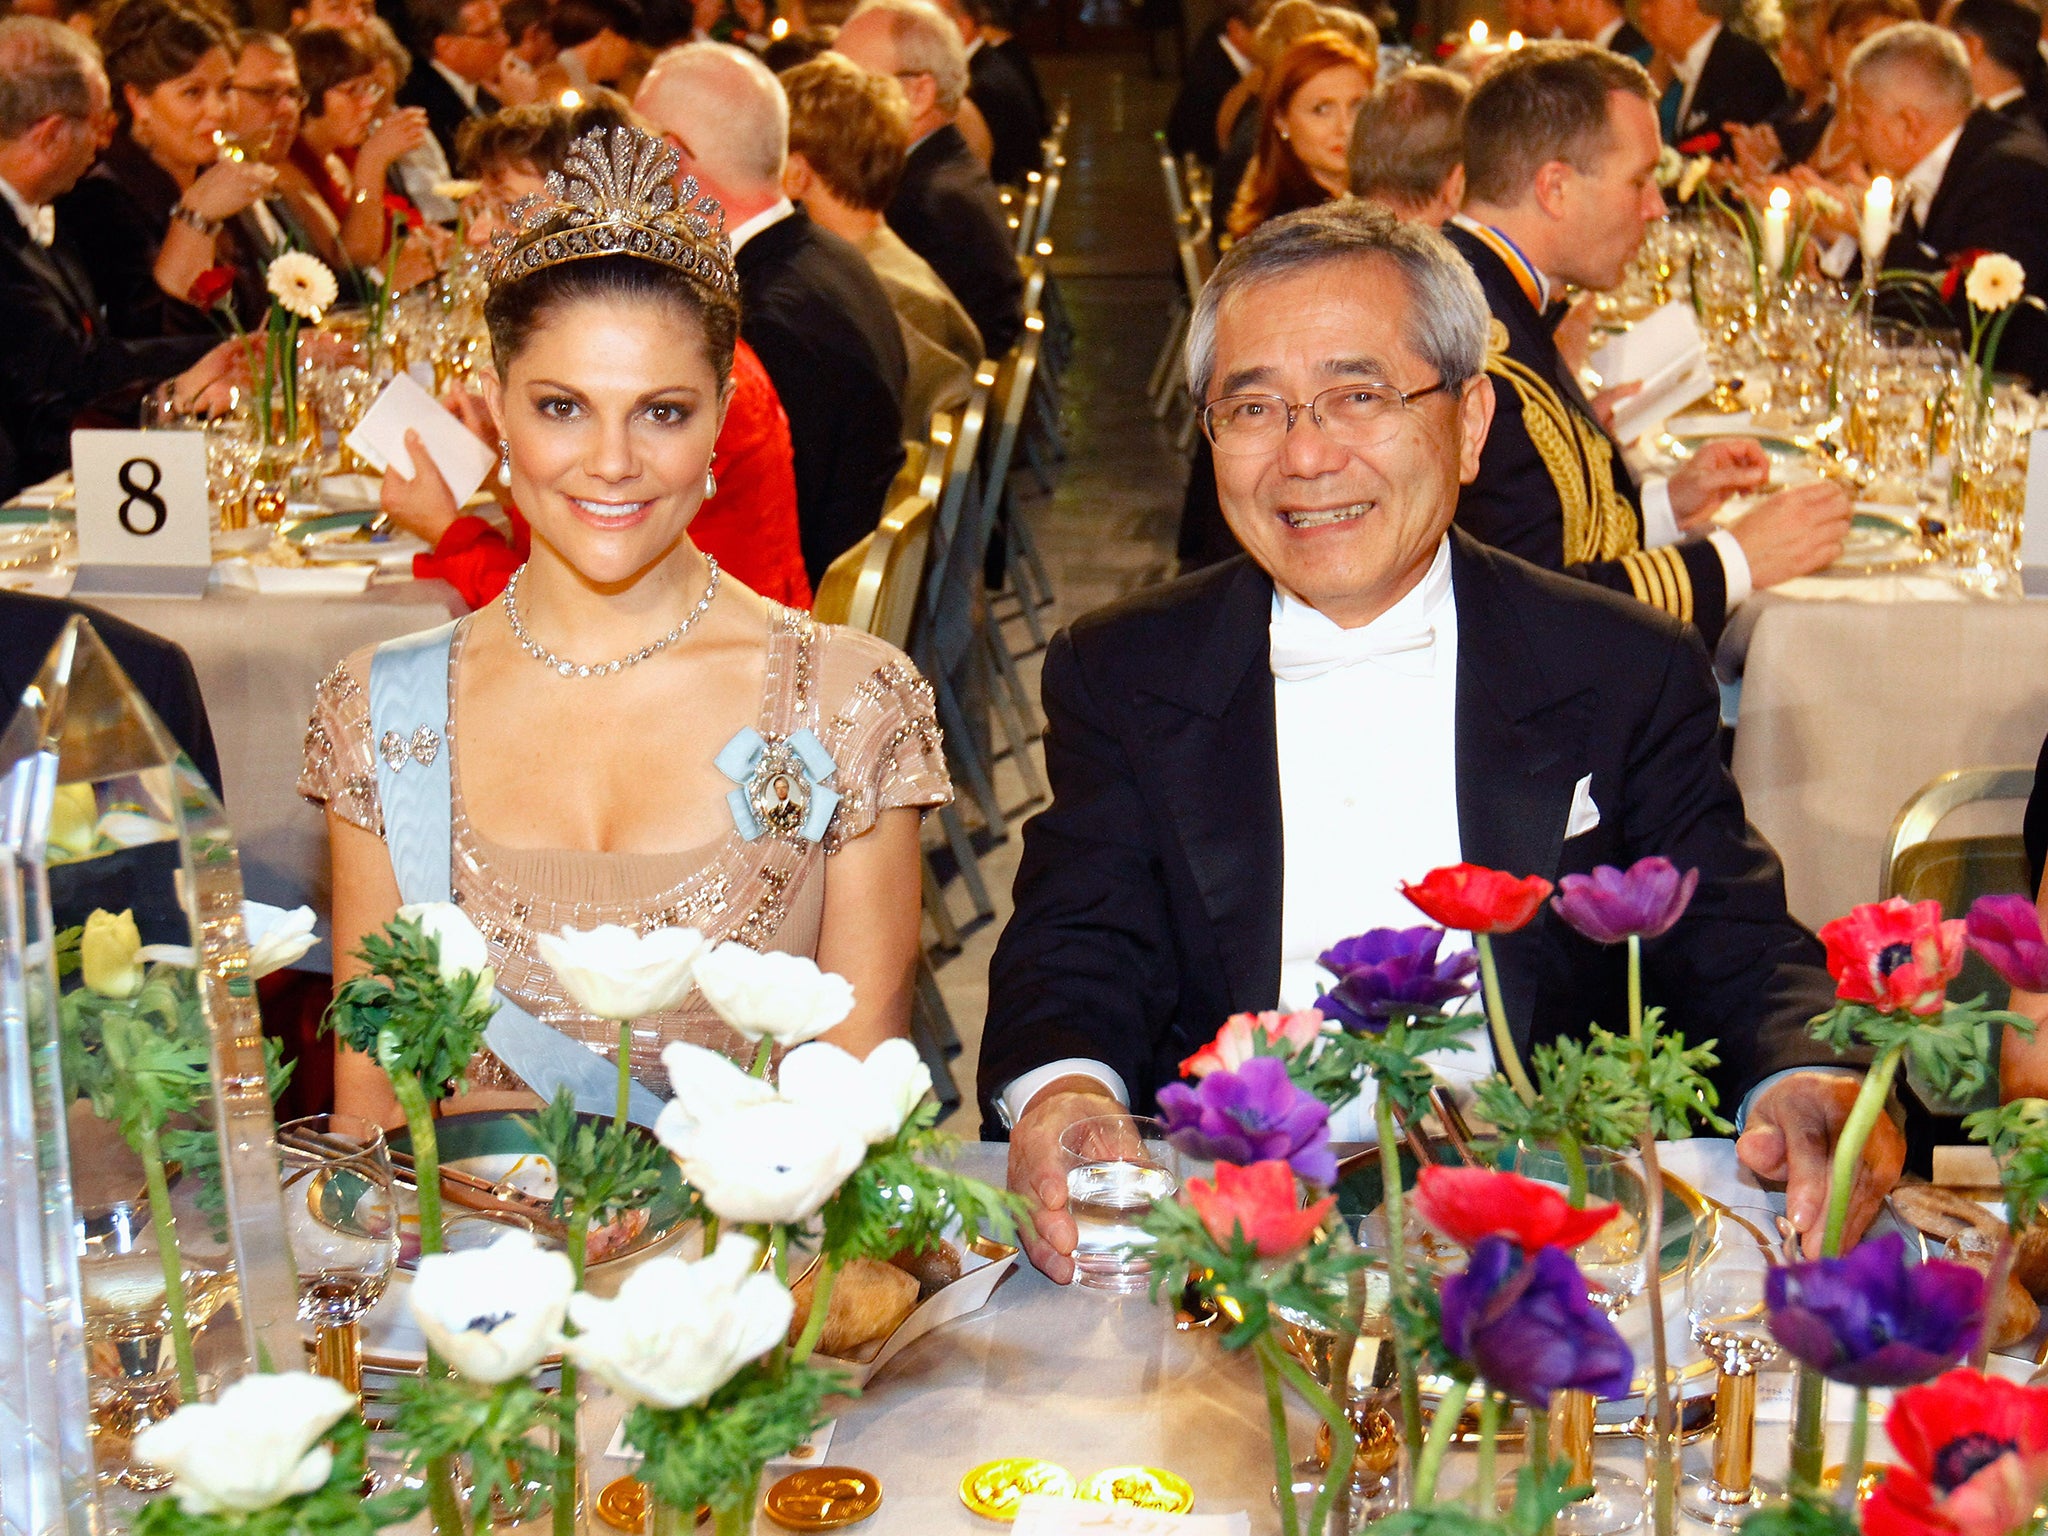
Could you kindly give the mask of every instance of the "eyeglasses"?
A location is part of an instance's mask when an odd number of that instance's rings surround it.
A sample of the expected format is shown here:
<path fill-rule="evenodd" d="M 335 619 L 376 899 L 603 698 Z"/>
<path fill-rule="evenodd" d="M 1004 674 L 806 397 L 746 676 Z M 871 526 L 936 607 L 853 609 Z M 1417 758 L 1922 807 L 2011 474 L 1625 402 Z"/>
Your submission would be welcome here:
<path fill-rule="evenodd" d="M 1278 452 L 1303 410 L 1332 441 L 1352 449 L 1373 448 L 1388 440 L 1397 429 L 1406 408 L 1418 400 L 1454 387 L 1448 380 L 1408 393 L 1385 383 L 1349 383 L 1328 388 L 1306 402 L 1291 402 L 1268 394 L 1238 394 L 1207 403 L 1202 412 L 1202 428 L 1219 455 L 1246 456 Z"/>
<path fill-rule="evenodd" d="M 246 86 L 232 83 L 227 87 L 230 91 L 249 97 L 268 108 L 273 108 L 286 103 L 302 107 L 309 101 L 306 92 L 300 88 L 279 86 L 267 87 Z"/>
<path fill-rule="evenodd" d="M 372 77 L 365 76 L 345 82 L 340 86 L 333 88 L 359 101 L 373 105 L 385 96 L 385 87 Z"/>

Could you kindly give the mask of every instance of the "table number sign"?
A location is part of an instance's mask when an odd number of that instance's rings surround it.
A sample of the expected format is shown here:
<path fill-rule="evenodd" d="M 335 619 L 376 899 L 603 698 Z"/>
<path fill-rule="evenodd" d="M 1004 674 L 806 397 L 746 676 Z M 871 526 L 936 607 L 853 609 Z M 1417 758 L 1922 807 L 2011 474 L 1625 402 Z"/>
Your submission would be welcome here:
<path fill-rule="evenodd" d="M 72 433 L 79 561 L 74 592 L 197 597 L 204 594 L 211 567 L 211 544 L 205 433 L 185 430 L 132 431 L 83 430 Z"/>

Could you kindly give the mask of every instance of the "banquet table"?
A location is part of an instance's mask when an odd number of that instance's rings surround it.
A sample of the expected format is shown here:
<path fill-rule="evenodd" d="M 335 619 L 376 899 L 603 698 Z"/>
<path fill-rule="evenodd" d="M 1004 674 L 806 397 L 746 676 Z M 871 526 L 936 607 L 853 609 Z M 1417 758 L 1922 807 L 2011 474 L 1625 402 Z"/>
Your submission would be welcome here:
<path fill-rule="evenodd" d="M 1790 909 L 1802 922 L 1815 927 L 1881 894 L 1884 849 L 1893 820 L 1908 799 L 1933 778 L 1951 770 L 2034 764 L 2048 729 L 2048 601 L 1972 600 L 1930 576 L 1806 580 L 1757 595 L 1739 608 L 1722 640 L 1716 664 L 1724 679 L 1741 679 L 1733 768 L 1751 820 L 1784 861 Z M 2001 826 L 2016 830 L 2019 808 L 2013 805 Z"/>
<path fill-rule="evenodd" d="M 467 611 L 452 586 L 408 579 L 373 584 L 363 593 L 266 595 L 217 585 L 198 601 L 147 597 L 94 597 L 86 601 L 181 645 L 191 659 L 205 700 L 222 767 L 224 800 L 237 836 L 246 893 L 251 899 L 283 907 L 309 905 L 324 917 L 331 909 L 326 833 L 322 815 L 296 793 L 305 733 L 317 685 L 339 660 L 362 647 L 440 624 Z"/>
<path fill-rule="evenodd" d="M 1081 1479 L 1107 1467 L 1136 1464 L 1176 1471 L 1195 1488 L 1195 1513 L 1248 1512 L 1253 1533 L 1278 1532 L 1271 1451 L 1259 1374 L 1250 1352 L 1224 1352 L 1218 1330 L 1175 1330 L 1170 1306 L 1141 1295 L 1117 1298 L 1050 1283 L 1022 1258 L 983 1309 L 926 1335 L 896 1357 L 857 1400 L 841 1404 L 824 1463 L 860 1467 L 880 1478 L 885 1498 L 877 1513 L 850 1529 L 864 1536 L 931 1536 L 999 1530 L 964 1507 L 957 1489 L 964 1473 L 986 1461 L 1015 1455 L 1049 1458 Z M 1739 1204 L 1768 1198 L 1736 1165 L 1730 1140 L 1703 1139 L 1668 1145 L 1665 1165 L 1704 1192 Z M 601 1394 L 584 1408 L 584 1444 L 607 1448 L 622 1411 L 617 1400 Z M 960 1171 L 1000 1183 L 1008 1148 L 983 1142 L 961 1148 Z M 1644 1444 L 1635 1438 L 1601 1438 L 1601 1460 L 1641 1477 Z M 1759 1422 L 1758 1471 L 1782 1471 L 1786 1426 Z M 632 1469 L 628 1461 L 599 1456 L 589 1462 L 592 1492 Z M 1295 1455 L 1306 1453 L 1315 1423 L 1297 1400 L 1290 1407 Z M 1461 1454 L 1446 1466 L 1445 1492 L 1470 1482 L 1472 1457 Z M 1687 1449 L 1687 1471 L 1705 1470 L 1710 1441 Z M 1884 1453 L 1881 1418 L 1873 1428 L 1872 1457 Z M 756 1531 L 767 1536 L 782 1530 L 757 1512 Z M 1683 1297 L 1667 1296 L 1672 1314 L 1682 1315 Z M 1834 1423 L 1830 1442 L 1839 1443 L 1847 1426 Z M 763 1486 L 781 1474 L 771 1466 Z"/>

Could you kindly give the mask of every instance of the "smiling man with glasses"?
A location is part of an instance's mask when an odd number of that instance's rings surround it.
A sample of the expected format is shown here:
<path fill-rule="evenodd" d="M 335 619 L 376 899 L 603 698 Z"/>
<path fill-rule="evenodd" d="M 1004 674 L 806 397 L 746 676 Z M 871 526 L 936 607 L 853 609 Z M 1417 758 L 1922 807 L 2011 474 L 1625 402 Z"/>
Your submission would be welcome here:
<path fill-rule="evenodd" d="M 1547 879 L 1660 854 L 1700 876 L 1688 915 L 1646 951 L 1651 993 L 1694 1044 L 1717 1038 L 1725 1103 L 1760 1085 L 1743 1154 L 1765 1175 L 1789 1174 L 1793 1218 L 1818 1224 L 1832 1140 L 1857 1086 L 1854 1077 L 1799 1070 L 1824 1058 L 1803 1027 L 1832 995 L 1819 944 L 1787 915 L 1778 861 L 1750 830 L 1717 748 L 1719 697 L 1698 635 L 1669 615 L 1492 550 L 1451 529 L 1462 485 L 1475 476 L 1494 413 L 1485 300 L 1469 268 L 1441 235 L 1351 199 L 1270 221 L 1226 253 L 1191 319 L 1186 375 L 1213 445 L 1220 506 L 1247 555 L 1091 614 L 1051 641 L 1042 678 L 1051 805 L 1026 826 L 1013 915 L 994 956 L 978 1077 L 988 1135 L 1011 1129 L 1009 1184 L 1036 1206 L 1030 1256 L 1053 1279 L 1071 1278 L 1074 1232 L 1058 1158 L 1059 1131 L 1083 1115 L 1152 1110 L 1157 1092 L 1232 1013 L 1312 1007 L 1324 983 L 1316 957 L 1348 935 L 1420 922 L 1398 885 L 1462 860 Z M 1506 1007 L 1519 1049 L 1625 1016 L 1623 951 L 1590 944 L 1546 909 L 1527 929 L 1495 939 Z M 1866 1220 L 1898 1171 L 1901 1142 L 1879 1137 L 1857 1215 Z M 1464 1079 L 1492 1069 L 1483 1032 L 1443 1073 Z M 1339 1139 L 1366 1135 L 1368 1107 L 1339 1115 Z"/>

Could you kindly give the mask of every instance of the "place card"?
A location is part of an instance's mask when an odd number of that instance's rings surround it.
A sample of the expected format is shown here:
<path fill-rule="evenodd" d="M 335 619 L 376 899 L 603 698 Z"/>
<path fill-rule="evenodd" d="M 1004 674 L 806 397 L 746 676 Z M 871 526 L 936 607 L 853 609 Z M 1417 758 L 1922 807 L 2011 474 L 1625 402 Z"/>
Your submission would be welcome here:
<path fill-rule="evenodd" d="M 79 569 L 73 591 L 87 593 L 201 597 L 206 589 L 212 561 L 206 434 L 195 430 L 79 430 L 72 434 Z"/>
<path fill-rule="evenodd" d="M 1625 444 L 1713 389 L 1715 381 L 1693 311 L 1687 303 L 1675 301 L 1660 308 L 1592 354 L 1590 362 L 1606 387 L 1639 381 L 1642 390 L 1617 406 L 1611 428 L 1616 439 Z"/>
<path fill-rule="evenodd" d="M 392 463 L 403 472 L 416 472 L 405 439 L 408 430 L 416 431 L 459 507 L 469 500 L 483 483 L 496 459 L 490 448 L 407 374 L 395 375 L 345 440 L 349 448 L 381 474 Z"/>
<path fill-rule="evenodd" d="M 1015 1536 L 1140 1536 L 1250 1536 L 1250 1520 L 1245 1512 L 1222 1514 L 1171 1514 L 1140 1509 L 1133 1506 L 1032 1494 L 1021 1501 L 1014 1527 Z"/>

